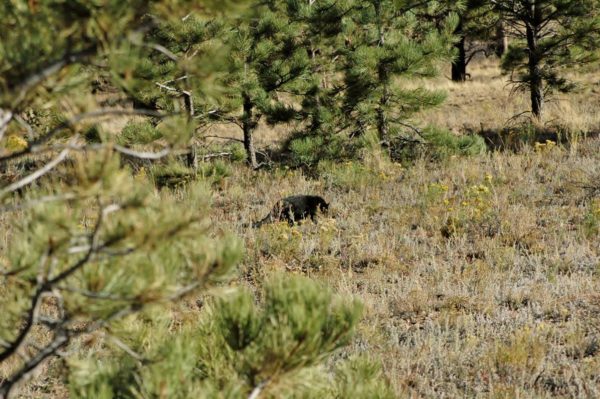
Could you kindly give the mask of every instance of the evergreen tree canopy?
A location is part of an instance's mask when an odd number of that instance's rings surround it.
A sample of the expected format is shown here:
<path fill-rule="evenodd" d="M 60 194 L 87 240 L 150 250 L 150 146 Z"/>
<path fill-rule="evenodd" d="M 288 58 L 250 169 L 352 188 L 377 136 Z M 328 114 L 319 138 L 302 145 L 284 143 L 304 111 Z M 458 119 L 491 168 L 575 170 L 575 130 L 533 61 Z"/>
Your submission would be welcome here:
<path fill-rule="evenodd" d="M 8 398 L 34 370 L 51 359 L 63 357 L 64 363 L 50 362 L 50 367 L 67 383 L 73 397 L 224 397 L 256 395 L 262 391 L 289 392 L 287 382 L 300 375 L 313 377 L 319 394 L 335 397 L 357 378 L 390 398 L 389 389 L 381 380 L 365 381 L 380 372 L 371 363 L 360 360 L 340 366 L 334 389 L 324 382 L 323 359 L 350 341 L 360 314 L 357 302 L 340 300 L 306 279 L 278 280 L 267 286 L 264 303 L 258 308 L 249 292 L 232 287 L 202 310 L 179 331 L 174 328 L 176 312 L 189 312 L 188 298 L 211 292 L 232 277 L 243 252 L 237 239 L 211 228 L 206 216 L 210 194 L 202 180 L 177 191 L 156 190 L 142 167 L 135 172 L 125 160 L 156 161 L 182 151 L 208 111 L 205 105 L 238 101 L 227 96 L 249 97 L 255 110 L 266 112 L 273 107 L 276 90 L 286 87 L 307 68 L 306 50 L 289 25 L 277 17 L 278 8 L 267 4 L 261 20 L 236 19 L 240 25 L 224 25 L 240 16 L 236 12 L 225 17 L 221 10 L 234 7 L 228 2 L 148 1 L 5 1 L 0 6 L 0 158 L 1 169 L 0 210 L 9 229 L 0 257 L 0 371 L 0 399 Z M 119 132 L 107 127 L 106 117 L 133 116 Z M 235 91 L 222 83 L 241 84 Z"/>
<path fill-rule="evenodd" d="M 517 40 L 513 41 L 502 63 L 503 70 L 511 75 L 512 82 L 519 88 L 529 90 L 531 99 L 531 110 L 534 117 L 539 119 L 543 116 L 544 96 L 552 90 L 568 90 L 574 88 L 562 72 L 568 67 L 579 66 L 597 59 L 597 44 L 600 37 L 600 4 L 596 1 L 542 0 L 516 0 L 512 1 L 491 1 L 510 27 Z"/>

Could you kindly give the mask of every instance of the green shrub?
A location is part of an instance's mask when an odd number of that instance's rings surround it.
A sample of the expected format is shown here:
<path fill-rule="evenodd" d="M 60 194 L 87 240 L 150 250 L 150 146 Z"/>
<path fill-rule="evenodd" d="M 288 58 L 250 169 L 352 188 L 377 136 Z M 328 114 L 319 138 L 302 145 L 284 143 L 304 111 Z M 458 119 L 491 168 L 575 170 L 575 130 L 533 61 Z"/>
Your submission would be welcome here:
<path fill-rule="evenodd" d="M 116 327 L 113 333 L 123 336 L 133 353 L 145 353 L 145 361 L 133 361 L 129 355 L 115 347 L 111 356 L 95 357 L 83 355 L 70 363 L 73 377 L 69 382 L 72 397 L 158 397 L 181 398 L 197 397 L 208 398 L 247 398 L 259 389 L 262 397 L 340 398 L 345 397 L 370 398 L 389 398 L 393 396 L 377 365 L 364 359 L 354 359 L 334 363 L 332 373 L 327 373 L 325 360 L 335 351 L 349 343 L 352 338 L 361 313 L 361 305 L 355 300 L 335 296 L 326 287 L 307 278 L 298 276 L 277 276 L 268 280 L 258 300 L 248 288 L 236 288 L 208 303 L 199 316 L 189 320 L 186 324 L 174 330 L 163 313 L 150 311 Z"/>
<path fill-rule="evenodd" d="M 357 161 L 347 161 L 342 163 L 338 163 L 330 161 L 320 161 L 317 170 L 322 179 L 326 181 L 330 185 L 345 189 L 358 189 L 362 187 L 366 187 L 376 181 L 385 180 L 386 176 L 384 173 L 376 171 Z"/>
<path fill-rule="evenodd" d="M 291 156 L 290 162 L 293 167 L 313 167 L 317 165 L 319 161 L 326 160 L 332 160 L 337 161 L 354 158 L 358 152 L 357 142 L 353 143 L 340 136 L 301 136 L 292 139 L 286 144 Z"/>
<path fill-rule="evenodd" d="M 162 138 L 162 133 L 148 121 L 142 122 L 128 122 L 126 126 L 123 129 L 121 133 L 117 138 L 117 143 L 124 146 L 128 146 L 136 144 L 148 144 Z"/>
<path fill-rule="evenodd" d="M 244 148 L 242 144 L 240 143 L 236 143 L 230 145 L 226 147 L 226 151 L 230 151 L 232 155 L 231 156 L 231 160 L 235 162 L 245 162 L 246 160 L 246 153 Z"/>
<path fill-rule="evenodd" d="M 412 160 L 420 156 L 423 156 L 437 160 L 445 159 L 451 156 L 472 156 L 485 153 L 487 149 L 483 138 L 476 135 L 466 135 L 458 136 L 445 129 L 430 126 L 422 132 L 421 140 L 413 141 L 409 141 L 400 137 L 392 140 L 390 152 L 393 160 L 400 161 Z"/>
<path fill-rule="evenodd" d="M 230 165 L 228 163 L 221 160 L 215 160 L 217 161 L 201 163 L 199 167 L 198 173 L 202 178 L 206 180 L 213 185 L 217 184 L 221 184 L 228 176 L 231 176 L 232 172 Z"/>
<path fill-rule="evenodd" d="M 583 232 L 586 237 L 589 238 L 595 237 L 596 235 L 600 234 L 600 200 L 596 200 L 591 202 L 585 215 L 582 222 Z"/>
<path fill-rule="evenodd" d="M 446 130 L 433 127 L 429 127 L 424 133 L 424 137 L 432 148 L 432 151 L 434 156 L 438 158 L 442 158 L 454 155 L 461 156 L 472 156 L 481 154 L 486 152 L 486 146 L 484 140 L 480 136 L 474 135 L 467 135 L 457 136 Z"/>
<path fill-rule="evenodd" d="M 196 178 L 196 173 L 191 169 L 176 161 L 172 161 L 166 164 L 156 164 L 151 166 L 150 170 L 150 174 L 155 184 L 159 188 L 163 188 L 165 187 L 173 189 L 182 187 L 191 181 Z"/>

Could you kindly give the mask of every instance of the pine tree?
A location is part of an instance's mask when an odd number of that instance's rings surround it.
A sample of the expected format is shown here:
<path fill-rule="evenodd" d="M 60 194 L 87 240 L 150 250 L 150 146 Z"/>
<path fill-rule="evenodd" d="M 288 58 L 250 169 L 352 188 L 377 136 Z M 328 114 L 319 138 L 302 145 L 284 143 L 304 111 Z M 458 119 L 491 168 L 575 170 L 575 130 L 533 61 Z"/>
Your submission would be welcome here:
<path fill-rule="evenodd" d="M 232 277 L 243 252 L 238 239 L 209 229 L 205 214 L 210 196 L 203 182 L 194 183 L 176 193 L 156 190 L 142 169 L 134 175 L 123 159 L 159 160 L 186 146 L 204 104 L 196 100 L 206 93 L 217 99 L 222 92 L 214 80 L 229 54 L 219 57 L 212 50 L 223 16 L 215 12 L 228 2 L 209 2 L 195 7 L 186 1 L 128 2 L 109 0 L 99 2 L 45 2 L 17 1 L 0 3 L 0 86 L 0 164 L 4 167 L 0 189 L 0 208 L 8 242 L 0 255 L 0 399 L 8 398 L 35 369 L 59 357 L 64 361 L 50 363 L 50 369 L 68 384 L 72 397 L 256 397 L 261 392 L 286 393 L 290 386 L 302 388 L 299 379 L 315 382 L 311 395 L 337 397 L 358 381 L 384 397 L 392 397 L 373 363 L 361 360 L 335 366 L 335 387 L 323 379 L 324 359 L 350 341 L 361 310 L 355 300 L 344 301 L 306 279 L 279 279 L 267 284 L 260 308 L 249 291 L 231 288 L 217 300 L 207 295 Z M 276 46 L 275 58 L 261 52 L 262 42 L 256 44 L 254 60 L 272 61 L 273 65 L 252 63 L 259 87 L 282 87 L 274 76 L 295 76 L 296 50 L 279 66 L 290 37 L 286 30 L 265 47 Z M 177 330 L 171 313 L 189 311 L 184 299 L 203 294 L 207 307 Z M 132 115 L 148 119 L 128 124 L 121 134 L 106 131 L 102 117 Z M 261 21 L 254 33 L 266 34 L 277 22 L 273 18 Z M 134 101 L 135 108 L 101 104 Z M 269 109 L 270 103 L 261 101 L 261 109 Z"/>
<path fill-rule="evenodd" d="M 487 56 L 490 49 L 489 43 L 492 39 L 498 25 L 498 15 L 493 12 L 493 7 L 489 2 L 481 0 L 468 0 L 464 1 L 450 1 L 434 2 L 428 7 L 424 7 L 418 13 L 418 18 L 424 21 L 438 26 L 452 13 L 457 15 L 458 21 L 454 33 L 455 37 L 454 44 L 454 55 L 451 66 L 451 80 L 457 82 L 464 82 L 468 77 L 467 66 L 476 54 L 483 53 Z"/>
<path fill-rule="evenodd" d="M 199 320 L 190 321 L 179 327 L 176 334 L 168 334 L 168 323 L 159 324 L 151 340 L 125 324 L 116 327 L 133 353 L 145 353 L 145 358 L 135 359 L 122 351 L 99 360 L 81 353 L 72 363 L 77 374 L 86 374 L 86 379 L 73 379 L 70 384 L 72 397 L 94 398 L 134 397 L 136 392 L 148 397 L 165 396 L 171 398 L 203 397 L 208 398 L 288 397 L 329 398 L 344 397 L 351 392 L 357 392 L 351 397 L 364 398 L 392 398 L 393 394 L 381 378 L 377 364 L 363 359 L 352 359 L 338 364 L 330 377 L 322 362 L 329 354 L 344 346 L 351 338 L 360 314 L 360 306 L 357 302 L 332 295 L 327 288 L 301 277 L 277 276 L 267 281 L 260 295 L 263 299 L 258 301 L 253 293 L 245 288 L 207 302 Z"/>
<path fill-rule="evenodd" d="M 503 60 L 502 67 L 505 72 L 511 74 L 512 81 L 517 87 L 529 90 L 531 102 L 531 111 L 535 119 L 540 120 L 543 115 L 545 95 L 554 90 L 566 91 L 573 87 L 561 72 L 564 68 L 581 65 L 596 60 L 595 53 L 600 33 L 600 4 L 596 1 L 544 0 L 522 0 L 500 1 L 493 0 L 492 3 L 497 11 L 501 13 L 503 19 L 510 27 L 515 38 Z"/>
<path fill-rule="evenodd" d="M 451 16 L 442 22 L 438 28 L 433 24 L 424 23 L 417 18 L 417 12 L 423 3 L 410 1 L 362 0 L 357 2 L 354 12 L 347 22 L 345 33 L 351 43 L 344 55 L 344 98 L 342 106 L 343 112 L 354 125 L 357 133 L 362 134 L 371 126 L 375 126 L 379 139 L 385 143 L 398 134 L 404 121 L 416 111 L 439 104 L 445 98 L 441 93 L 428 91 L 422 88 L 410 89 L 402 87 L 401 79 L 422 78 L 436 76 L 439 62 L 451 59 L 452 35 L 456 25 L 456 18 Z"/>
<path fill-rule="evenodd" d="M 475 46 L 468 47 L 468 44 L 476 41 L 485 43 L 491 42 L 498 26 L 498 15 L 493 12 L 493 8 L 489 2 L 480 0 L 468 0 L 462 9 L 456 9 L 459 16 L 459 22 L 454 33 L 458 36 L 458 40 L 455 46 L 457 54 L 452 64 L 452 70 L 451 77 L 454 82 L 461 82 L 465 81 L 468 75 L 467 70 L 467 66 L 476 54 L 481 53 L 488 55 L 488 46 L 474 48 Z"/>
<path fill-rule="evenodd" d="M 240 127 L 243 133 L 243 141 L 248 163 L 254 170 L 260 166 L 257 159 L 254 134 L 257 126 L 262 121 L 272 123 L 288 122 L 299 117 L 289 100 L 283 97 L 297 93 L 296 86 L 299 80 L 308 76 L 310 61 L 306 44 L 305 25 L 302 21 L 289 18 L 295 3 L 276 0 L 262 3 L 253 8 L 253 14 L 250 18 L 230 21 L 231 26 L 225 36 L 225 45 L 230 49 L 227 70 L 219 79 L 227 92 L 215 103 L 205 103 L 204 122 L 232 123 Z"/>

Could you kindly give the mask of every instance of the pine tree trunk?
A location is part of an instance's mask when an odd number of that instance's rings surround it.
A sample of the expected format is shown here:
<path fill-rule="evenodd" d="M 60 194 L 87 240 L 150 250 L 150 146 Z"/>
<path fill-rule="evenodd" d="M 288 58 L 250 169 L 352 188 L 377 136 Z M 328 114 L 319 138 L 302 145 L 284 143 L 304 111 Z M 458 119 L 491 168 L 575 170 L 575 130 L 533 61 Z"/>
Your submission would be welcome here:
<path fill-rule="evenodd" d="M 316 52 L 313 46 L 311 44 L 311 49 L 310 56 L 312 64 L 312 70 L 315 75 L 321 77 L 321 81 L 319 85 L 319 89 L 315 90 L 313 99 L 314 103 L 314 107 L 310 125 L 310 131 L 314 133 L 320 131 L 322 122 L 319 114 L 321 109 L 321 100 L 320 95 L 321 89 L 324 90 L 327 88 L 327 82 L 325 74 L 320 73 L 317 58 Z"/>
<path fill-rule="evenodd" d="M 539 9 L 536 6 L 535 1 L 530 6 L 530 14 L 533 20 L 526 27 L 526 32 L 528 48 L 529 52 L 528 67 L 530 79 L 530 92 L 532 112 L 533 115 L 536 119 L 541 120 L 543 112 L 544 100 L 543 85 L 543 81 L 540 68 L 540 64 L 538 42 L 538 28 L 541 23 L 541 17 Z"/>
<path fill-rule="evenodd" d="M 389 130 L 387 118 L 385 111 L 385 109 L 389 101 L 389 90 L 387 84 L 384 87 L 384 91 L 382 97 L 380 98 L 379 105 L 377 109 L 377 127 L 380 141 L 386 144 L 389 140 Z"/>
<path fill-rule="evenodd" d="M 455 44 L 458 54 L 452 63 L 451 77 L 453 82 L 464 82 L 466 79 L 466 53 L 465 44 L 466 40 L 463 31 L 462 20 L 460 20 L 458 25 L 455 30 L 454 34 L 460 36 L 460 40 Z"/>
<path fill-rule="evenodd" d="M 253 136 L 253 132 L 256 126 L 256 122 L 253 118 L 253 104 L 248 95 L 244 95 L 243 100 L 243 118 L 242 123 L 244 138 L 244 146 L 247 156 L 247 161 L 250 166 L 254 169 L 258 169 L 258 165 L 254 143 Z"/>
<path fill-rule="evenodd" d="M 496 40 L 495 53 L 500 59 L 508 49 L 508 35 L 507 37 L 505 26 L 503 21 L 499 21 L 496 26 Z"/>

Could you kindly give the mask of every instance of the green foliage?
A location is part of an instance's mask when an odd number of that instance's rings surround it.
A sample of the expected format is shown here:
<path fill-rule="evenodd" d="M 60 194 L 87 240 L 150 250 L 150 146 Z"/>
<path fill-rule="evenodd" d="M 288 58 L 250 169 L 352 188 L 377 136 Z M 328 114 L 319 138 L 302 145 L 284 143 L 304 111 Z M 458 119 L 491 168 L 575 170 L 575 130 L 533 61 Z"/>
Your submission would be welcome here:
<path fill-rule="evenodd" d="M 584 235 L 589 238 L 590 237 L 594 237 L 600 234 L 600 201 L 596 200 L 591 202 L 587 211 L 583 219 L 582 224 Z"/>
<path fill-rule="evenodd" d="M 501 13 L 508 23 L 524 29 L 513 29 L 514 40 L 502 61 L 503 72 L 511 75 L 511 80 L 517 88 L 530 90 L 532 102 L 532 112 L 537 119 L 543 115 L 544 94 L 555 90 L 568 91 L 575 87 L 567 78 L 564 72 L 565 67 L 576 67 L 598 60 L 597 46 L 600 30 L 600 3 L 596 1 L 581 2 L 568 0 L 520 0 L 509 3 L 496 2 L 493 7 Z"/>
<path fill-rule="evenodd" d="M 208 181 L 212 184 L 218 184 L 223 183 L 226 178 L 232 174 L 231 167 L 227 163 L 220 160 L 217 160 L 213 162 L 206 162 L 201 164 L 199 168 L 198 173 L 204 180 Z"/>
<path fill-rule="evenodd" d="M 419 110 L 439 104 L 443 97 L 422 88 L 414 90 L 403 87 L 401 79 L 431 77 L 437 75 L 437 67 L 440 62 L 451 58 L 452 33 L 457 22 L 456 15 L 452 14 L 439 23 L 438 27 L 429 24 L 417 18 L 419 6 L 408 2 L 398 2 L 374 0 L 361 2 L 362 7 L 348 25 L 346 34 L 352 38 L 352 45 L 346 53 L 343 70 L 344 85 L 349 88 L 345 91 L 342 105 L 345 116 L 350 119 L 358 132 L 362 132 L 370 125 L 376 127 L 380 140 L 389 140 L 390 130 L 398 128 L 397 124 Z"/>
<path fill-rule="evenodd" d="M 462 135 L 458 136 L 446 130 L 433 127 L 429 127 L 424 132 L 423 136 L 432 148 L 432 155 L 437 158 L 442 158 L 454 155 L 461 156 L 472 156 L 481 154 L 486 152 L 486 146 L 483 138 L 477 135 Z"/>
<path fill-rule="evenodd" d="M 428 126 L 422 133 L 419 141 L 407 140 L 401 137 L 392 142 L 392 150 L 391 148 L 392 159 L 402 161 L 413 159 L 418 156 L 423 156 L 438 160 L 442 160 L 452 156 L 472 156 L 484 153 L 487 151 L 486 145 L 484 139 L 477 135 L 456 135 L 444 129 L 433 126 Z"/>
<path fill-rule="evenodd" d="M 8 258 L 11 270 L 19 271 L 12 280 L 2 284 L 9 284 L 11 295 L 1 299 L 4 316 L 0 322 L 0 337 L 9 343 L 20 329 L 20 319 L 29 306 L 31 297 L 40 287 L 35 278 L 42 272 L 50 282 L 56 280 L 60 284 L 61 308 L 65 315 L 75 315 L 78 322 L 93 322 L 110 319 L 124 308 L 137 307 L 159 302 L 172 295 L 184 286 L 195 281 L 200 285 L 221 280 L 231 275 L 232 267 L 240 258 L 239 246 L 229 238 L 223 236 L 218 243 L 206 238 L 206 228 L 196 210 L 189 209 L 167 194 L 158 196 L 151 195 L 146 186 L 132 178 L 126 170 L 120 169 L 118 157 L 100 153 L 78 162 L 72 172 L 73 186 L 77 188 L 77 199 L 67 207 L 59 201 L 38 206 L 23 214 L 12 235 Z M 206 207 L 206 192 L 200 187 L 195 187 L 187 193 Z M 174 242 L 169 241 L 174 237 L 178 239 Z"/>
<path fill-rule="evenodd" d="M 160 164 L 153 165 L 150 169 L 150 174 L 155 184 L 159 188 L 163 188 L 165 187 L 173 189 L 183 187 L 196 178 L 196 174 L 192 169 L 185 166 L 180 162 L 173 160 L 164 165 Z"/>
<path fill-rule="evenodd" d="M 369 399 L 383 399 L 396 397 L 388 384 L 386 384 L 382 377 L 382 371 L 380 365 L 366 358 L 357 357 L 350 359 L 339 366 L 335 372 L 335 378 L 336 388 L 339 392 L 337 397 L 344 398 Z"/>
<path fill-rule="evenodd" d="M 126 146 L 130 146 L 136 144 L 149 144 L 161 138 L 162 136 L 161 132 L 157 129 L 148 120 L 143 122 L 128 122 L 126 126 L 123 129 L 121 133 L 117 138 L 117 143 Z"/>
<path fill-rule="evenodd" d="M 245 157 L 245 151 L 242 144 L 232 144 L 225 148 L 228 150 L 232 153 L 231 158 L 232 161 L 237 162 L 243 161 Z"/>
<path fill-rule="evenodd" d="M 352 148 L 352 143 L 347 143 L 343 138 L 334 136 L 326 136 L 320 135 L 318 136 L 308 136 L 293 138 L 287 143 L 291 156 L 290 161 L 293 166 L 297 167 L 302 166 L 309 167 L 313 167 L 317 165 L 320 160 L 341 160 L 346 159 L 356 153 L 356 145 Z"/>
<path fill-rule="evenodd" d="M 360 315 L 360 307 L 357 301 L 349 302 L 332 296 L 327 289 L 305 278 L 292 278 L 280 276 L 270 281 L 266 286 L 264 305 L 260 313 L 253 305 L 254 297 L 248 292 L 240 292 L 231 299 L 220 300 L 216 309 L 217 322 L 225 333 L 224 338 L 232 350 L 236 351 L 236 364 L 242 363 L 242 370 L 248 370 L 251 379 L 264 374 L 265 377 L 291 371 L 299 367 L 306 367 L 320 360 L 327 354 L 348 343 Z M 249 324 L 248 319 L 258 320 Z"/>
<path fill-rule="evenodd" d="M 148 357 L 148 362 L 135 362 L 124 352 L 117 352 L 112 356 L 99 359 L 81 356 L 70 363 L 74 377 L 70 382 L 72 397 L 88 397 L 102 393 L 110 397 L 133 398 L 140 394 L 153 397 L 163 395 L 174 398 L 200 397 L 211 398 L 247 398 L 254 389 L 261 389 L 265 397 L 296 397 L 300 392 L 302 397 L 343 397 L 354 388 L 365 394 L 370 390 L 378 397 L 391 397 L 388 385 L 382 379 L 379 368 L 372 363 L 362 360 L 343 362 L 336 367 L 334 384 L 327 388 L 323 361 L 334 351 L 348 343 L 361 313 L 358 302 L 334 296 L 324 287 L 306 278 L 277 276 L 266 283 L 262 300 L 257 303 L 254 295 L 247 289 L 239 289 L 222 295 L 178 331 L 169 331 L 169 324 L 162 321 L 159 312 L 147 312 L 114 329 L 114 333 L 121 334 L 133 351 L 140 352 L 143 348 Z M 143 332 L 149 320 L 153 320 L 153 334 Z"/>

